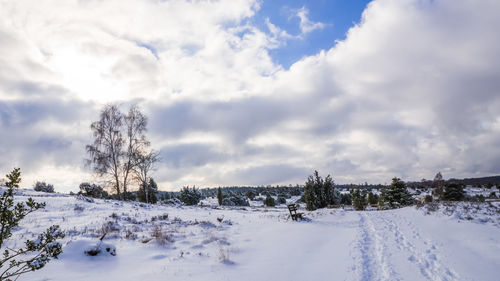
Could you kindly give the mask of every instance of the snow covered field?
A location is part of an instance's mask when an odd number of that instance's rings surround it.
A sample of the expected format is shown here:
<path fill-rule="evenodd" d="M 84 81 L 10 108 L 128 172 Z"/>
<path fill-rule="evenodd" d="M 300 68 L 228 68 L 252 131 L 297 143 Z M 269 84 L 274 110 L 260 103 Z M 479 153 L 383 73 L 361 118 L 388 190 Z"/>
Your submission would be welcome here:
<path fill-rule="evenodd" d="M 368 211 L 362 212 L 327 209 L 306 213 L 307 222 L 294 222 L 289 219 L 287 208 L 246 207 L 242 208 L 151 206 L 145 204 L 98 200 L 87 202 L 70 196 L 23 191 L 15 199 L 24 200 L 29 196 L 37 195 L 35 201 L 47 203 L 47 207 L 28 216 L 10 239 L 10 246 L 21 245 L 26 237 L 40 232 L 53 224 L 59 224 L 66 233 L 64 253 L 41 270 L 21 276 L 22 280 L 272 280 L 500 280 L 500 218 L 498 205 L 486 204 L 454 208 L 442 206 L 436 211 L 412 207 L 387 211 Z M 108 254 L 94 257 L 86 256 L 84 250 L 97 243 L 104 230 L 108 232 L 103 242 L 116 247 L 116 257 Z"/>

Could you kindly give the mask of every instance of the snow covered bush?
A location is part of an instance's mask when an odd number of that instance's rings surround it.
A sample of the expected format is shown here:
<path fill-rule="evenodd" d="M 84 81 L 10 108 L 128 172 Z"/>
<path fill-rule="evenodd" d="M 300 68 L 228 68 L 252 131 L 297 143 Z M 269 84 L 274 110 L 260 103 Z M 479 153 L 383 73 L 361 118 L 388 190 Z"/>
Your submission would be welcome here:
<path fill-rule="evenodd" d="M 5 185 L 9 188 L 4 191 L 0 198 L 0 208 L 2 211 L 0 214 L 0 250 L 4 253 L 0 259 L 0 280 L 12 280 L 9 278 L 17 278 L 22 274 L 43 268 L 52 258 L 57 258 L 62 252 L 62 245 L 55 241 L 64 237 L 64 234 L 57 225 L 50 226 L 44 233 L 38 235 L 37 239 L 33 240 L 28 239 L 24 244 L 24 247 L 17 249 L 7 246 L 7 241 L 12 235 L 12 230 L 18 226 L 20 221 L 29 214 L 37 210 L 45 207 L 45 203 L 37 203 L 31 197 L 25 202 L 20 202 L 14 205 L 14 187 L 18 186 L 21 180 L 19 168 L 17 168 L 6 177 L 10 180 Z"/>
<path fill-rule="evenodd" d="M 286 204 L 286 198 L 280 195 L 280 196 L 277 197 L 276 204 L 278 205 L 282 204 Z"/>
<path fill-rule="evenodd" d="M 84 182 L 79 185 L 80 192 L 79 193 L 85 196 L 87 196 L 95 198 L 104 198 L 108 196 L 107 192 L 105 192 L 101 186 L 95 184 L 91 184 L 87 182 Z"/>
<path fill-rule="evenodd" d="M 180 200 L 186 205 L 197 205 L 199 202 L 201 198 L 201 194 L 198 189 L 197 190 L 194 186 L 191 190 L 189 187 L 185 187 L 181 190 L 180 195 Z"/>
<path fill-rule="evenodd" d="M 101 240 L 96 246 L 91 246 L 84 250 L 84 253 L 89 256 L 93 256 L 106 255 L 116 256 L 116 247 L 112 244 L 107 243 L 103 243 Z"/>
<path fill-rule="evenodd" d="M 42 192 L 53 193 L 54 191 L 54 187 L 52 184 L 48 184 L 44 182 L 37 181 L 34 186 L 34 190 L 38 192 Z"/>
<path fill-rule="evenodd" d="M 249 202 L 247 198 L 245 196 L 239 195 L 234 195 L 234 194 L 227 197 L 222 200 L 222 205 L 227 206 L 249 206 Z"/>

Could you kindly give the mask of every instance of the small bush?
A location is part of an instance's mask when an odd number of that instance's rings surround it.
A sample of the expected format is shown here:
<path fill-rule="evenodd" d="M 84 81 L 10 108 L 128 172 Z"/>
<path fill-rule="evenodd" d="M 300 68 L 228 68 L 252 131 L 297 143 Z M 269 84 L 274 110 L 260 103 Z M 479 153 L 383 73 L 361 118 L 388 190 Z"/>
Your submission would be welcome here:
<path fill-rule="evenodd" d="M 80 192 L 78 193 L 80 194 L 91 197 L 96 198 L 104 198 L 108 197 L 107 191 L 106 193 L 101 186 L 95 184 L 91 184 L 87 182 L 84 182 L 79 185 Z"/>
<path fill-rule="evenodd" d="M 247 198 L 243 196 L 233 195 L 228 197 L 227 197 L 222 200 L 222 205 L 227 206 L 249 206 L 249 202 Z"/>
<path fill-rule="evenodd" d="M 277 205 L 282 204 L 286 204 L 286 198 L 283 196 L 278 196 L 276 202 Z"/>
<path fill-rule="evenodd" d="M 152 237 L 155 240 L 157 244 L 163 246 L 174 241 L 172 236 L 164 233 L 161 228 L 160 226 L 155 226 L 153 230 Z"/>
<path fill-rule="evenodd" d="M 276 204 L 274 198 L 268 195 L 264 201 L 264 205 L 270 207 L 274 207 Z"/>
<path fill-rule="evenodd" d="M 34 186 L 34 190 L 38 192 L 41 192 L 54 193 L 54 187 L 52 184 L 48 184 L 44 182 L 37 181 Z"/>

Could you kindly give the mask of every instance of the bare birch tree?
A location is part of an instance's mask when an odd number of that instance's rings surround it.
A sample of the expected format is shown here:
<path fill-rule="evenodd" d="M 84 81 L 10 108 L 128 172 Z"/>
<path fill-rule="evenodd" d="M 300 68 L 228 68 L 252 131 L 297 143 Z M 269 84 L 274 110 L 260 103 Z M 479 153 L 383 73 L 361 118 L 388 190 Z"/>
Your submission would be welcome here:
<path fill-rule="evenodd" d="M 122 131 L 123 119 L 123 114 L 121 113 L 116 105 L 108 105 L 101 111 L 99 120 L 92 123 L 90 127 L 93 134 L 94 140 L 93 144 L 87 145 L 86 150 L 90 157 L 87 161 L 87 165 L 91 166 L 96 174 L 100 176 L 105 176 L 109 179 L 108 182 L 112 184 L 119 198 L 121 197 L 120 178 L 123 154 L 123 143 L 124 143 Z"/>
<path fill-rule="evenodd" d="M 141 155 L 150 146 L 150 142 L 146 138 L 145 134 L 147 130 L 147 117 L 139 110 L 138 106 L 132 106 L 127 114 L 124 118 L 126 133 L 125 137 L 126 147 L 126 151 L 124 152 L 123 175 L 123 184 L 122 184 L 124 193 L 127 193 L 127 186 L 130 179 L 129 176 L 139 162 L 135 158 Z"/>
<path fill-rule="evenodd" d="M 122 114 L 116 105 L 107 105 L 101 112 L 99 120 L 92 123 L 90 127 L 92 131 L 94 139 L 93 144 L 87 145 L 86 150 L 90 157 L 87 162 L 98 176 L 106 177 L 116 192 L 119 198 L 122 199 L 122 193 L 127 194 L 127 187 L 134 172 L 136 165 L 144 165 L 144 161 L 150 161 L 138 159 L 138 157 L 147 156 L 146 152 L 150 145 L 145 135 L 147 128 L 147 118 L 140 110 L 137 106 L 132 106 L 126 115 Z"/>

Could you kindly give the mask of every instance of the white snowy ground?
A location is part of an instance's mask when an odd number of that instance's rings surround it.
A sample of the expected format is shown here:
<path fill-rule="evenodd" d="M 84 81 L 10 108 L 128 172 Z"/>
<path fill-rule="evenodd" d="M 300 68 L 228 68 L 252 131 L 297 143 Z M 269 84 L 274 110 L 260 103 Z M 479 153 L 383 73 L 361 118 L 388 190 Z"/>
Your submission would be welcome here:
<path fill-rule="evenodd" d="M 68 196 L 45 197 L 44 193 L 24 191 L 15 200 L 25 200 L 28 195 L 44 195 L 33 199 L 47 203 L 46 209 L 29 215 L 11 240 L 10 246 L 21 245 L 26 237 L 43 230 L 51 224 L 59 224 L 68 233 L 64 241 L 64 253 L 41 270 L 24 275 L 21 280 L 236 280 L 486 280 L 500 280 L 500 239 L 499 214 L 498 205 L 460 208 L 455 213 L 442 205 L 438 211 L 427 214 L 427 209 L 411 207 L 396 210 L 359 212 L 327 209 L 306 213 L 309 222 L 294 222 L 289 220 L 287 208 L 264 208 L 254 207 L 223 209 L 208 207 L 183 207 L 149 206 L 144 204 L 97 200 L 93 204 Z M 92 257 L 83 254 L 85 247 L 96 244 L 105 224 L 111 230 L 104 242 L 116 246 L 117 256 L 107 255 Z"/>

